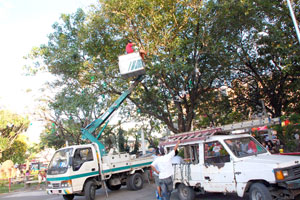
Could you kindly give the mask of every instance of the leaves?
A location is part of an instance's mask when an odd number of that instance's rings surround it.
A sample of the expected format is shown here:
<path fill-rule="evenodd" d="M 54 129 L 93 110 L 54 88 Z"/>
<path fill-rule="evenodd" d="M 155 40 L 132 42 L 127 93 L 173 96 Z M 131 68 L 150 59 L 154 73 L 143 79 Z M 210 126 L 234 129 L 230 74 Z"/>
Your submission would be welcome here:
<path fill-rule="evenodd" d="M 29 126 L 29 122 L 28 118 L 23 117 L 19 115 L 6 110 L 0 110 L 0 152 L 2 152 L 11 147 L 17 137 L 22 133 L 27 130 L 28 126 Z"/>
<path fill-rule="evenodd" d="M 2 152 L 2 158 L 0 158 L 0 162 L 3 162 L 7 160 L 12 160 L 14 164 L 15 163 L 21 164 L 24 163 L 27 156 L 25 153 L 27 151 L 28 145 L 27 145 L 25 137 L 20 137 L 20 134 L 19 137 L 15 140 L 14 141 L 11 146 Z"/>
<path fill-rule="evenodd" d="M 57 125 L 54 133 L 75 143 L 81 142 L 79 129 L 96 118 L 125 90 L 129 87 L 130 82 L 121 78 L 118 71 L 118 56 L 124 53 L 127 40 L 130 39 L 148 52 L 146 59 L 146 76 L 142 83 L 134 90 L 129 98 L 130 102 L 125 102 L 123 106 L 130 106 L 132 102 L 140 112 L 129 114 L 136 120 L 145 116 L 159 122 L 175 133 L 187 131 L 209 125 L 218 125 L 248 118 L 256 112 L 262 112 L 257 108 L 263 98 L 268 113 L 274 116 L 279 116 L 284 112 L 292 112 L 299 109 L 299 50 L 296 37 L 285 1 L 257 0 L 198 1 L 194 0 L 179 1 L 169 0 L 164 1 L 144 0 L 131 1 L 125 0 L 101 0 L 99 7 L 93 7 L 88 14 L 80 10 L 71 15 L 62 15 L 60 22 L 53 25 L 54 32 L 49 35 L 49 43 L 34 51 L 34 55 L 45 63 L 45 69 L 59 78 L 52 86 L 59 91 L 49 106 L 56 114 L 48 121 Z M 295 9 L 299 11 L 299 1 L 295 1 Z M 226 95 L 221 94 L 225 87 Z"/>

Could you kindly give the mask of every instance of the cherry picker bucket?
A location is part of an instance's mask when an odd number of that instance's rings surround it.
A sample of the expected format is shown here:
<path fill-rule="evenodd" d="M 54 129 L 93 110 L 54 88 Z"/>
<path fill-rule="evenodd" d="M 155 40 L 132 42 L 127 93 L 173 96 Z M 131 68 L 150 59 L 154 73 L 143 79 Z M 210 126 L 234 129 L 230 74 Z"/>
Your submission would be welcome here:
<path fill-rule="evenodd" d="M 125 78 L 134 77 L 144 74 L 145 74 L 144 62 L 143 61 L 139 53 L 137 51 L 136 53 L 132 53 L 124 55 L 119 56 L 119 67 L 121 75 Z"/>

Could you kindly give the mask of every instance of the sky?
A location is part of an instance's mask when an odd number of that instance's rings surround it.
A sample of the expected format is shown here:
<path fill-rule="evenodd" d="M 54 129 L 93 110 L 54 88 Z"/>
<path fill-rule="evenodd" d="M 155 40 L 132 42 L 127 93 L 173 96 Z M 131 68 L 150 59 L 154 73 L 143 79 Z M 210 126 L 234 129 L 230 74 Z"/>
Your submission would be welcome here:
<path fill-rule="evenodd" d="M 87 10 L 89 5 L 97 2 L 97 0 L 0 0 L 0 109 L 7 109 L 22 115 L 27 115 L 33 111 L 36 107 L 36 99 L 42 94 L 39 90 L 47 80 L 51 78 L 50 74 L 41 73 L 36 76 L 25 76 L 25 72 L 22 67 L 29 62 L 22 58 L 29 54 L 32 48 L 42 44 L 46 44 L 48 40 L 47 35 L 53 31 L 52 26 L 55 22 L 59 22 L 60 14 L 73 14 L 79 7 Z M 43 122 L 32 119 L 32 123 L 27 131 L 30 141 L 35 142 L 39 142 L 39 134 L 42 130 L 42 126 Z"/>

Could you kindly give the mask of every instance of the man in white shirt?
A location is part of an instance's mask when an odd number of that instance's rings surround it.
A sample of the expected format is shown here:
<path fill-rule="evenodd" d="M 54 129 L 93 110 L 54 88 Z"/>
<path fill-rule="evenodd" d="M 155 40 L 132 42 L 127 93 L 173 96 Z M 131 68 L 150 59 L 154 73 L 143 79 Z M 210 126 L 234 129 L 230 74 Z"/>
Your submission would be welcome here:
<path fill-rule="evenodd" d="M 151 165 L 152 170 L 158 174 L 159 176 L 159 184 L 161 189 L 162 197 L 163 200 L 170 200 L 171 193 L 173 189 L 173 183 L 172 176 L 173 174 L 172 159 L 175 155 L 175 151 L 176 151 L 180 143 L 180 140 L 179 140 L 173 150 L 168 153 L 167 155 L 161 156 L 155 159 Z M 161 153 L 163 154 L 162 150 Z"/>

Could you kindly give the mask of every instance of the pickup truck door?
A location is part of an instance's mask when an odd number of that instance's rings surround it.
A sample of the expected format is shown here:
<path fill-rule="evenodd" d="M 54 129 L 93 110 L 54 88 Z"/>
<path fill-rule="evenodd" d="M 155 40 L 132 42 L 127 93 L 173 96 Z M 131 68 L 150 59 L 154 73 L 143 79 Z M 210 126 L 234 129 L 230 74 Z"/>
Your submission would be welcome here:
<path fill-rule="evenodd" d="M 202 165 L 203 184 L 201 185 L 205 191 L 210 192 L 236 192 L 236 186 L 234 176 L 234 172 L 233 161 L 228 153 L 221 143 L 217 141 L 211 142 L 204 143 L 204 159 Z"/>
<path fill-rule="evenodd" d="M 76 191 L 81 191 L 84 183 L 87 178 L 93 176 L 97 175 L 99 174 L 98 163 L 96 155 L 95 149 L 91 147 L 84 147 L 82 148 L 77 148 L 74 153 L 72 167 L 72 177 L 71 175 L 72 180 L 73 190 Z"/>

